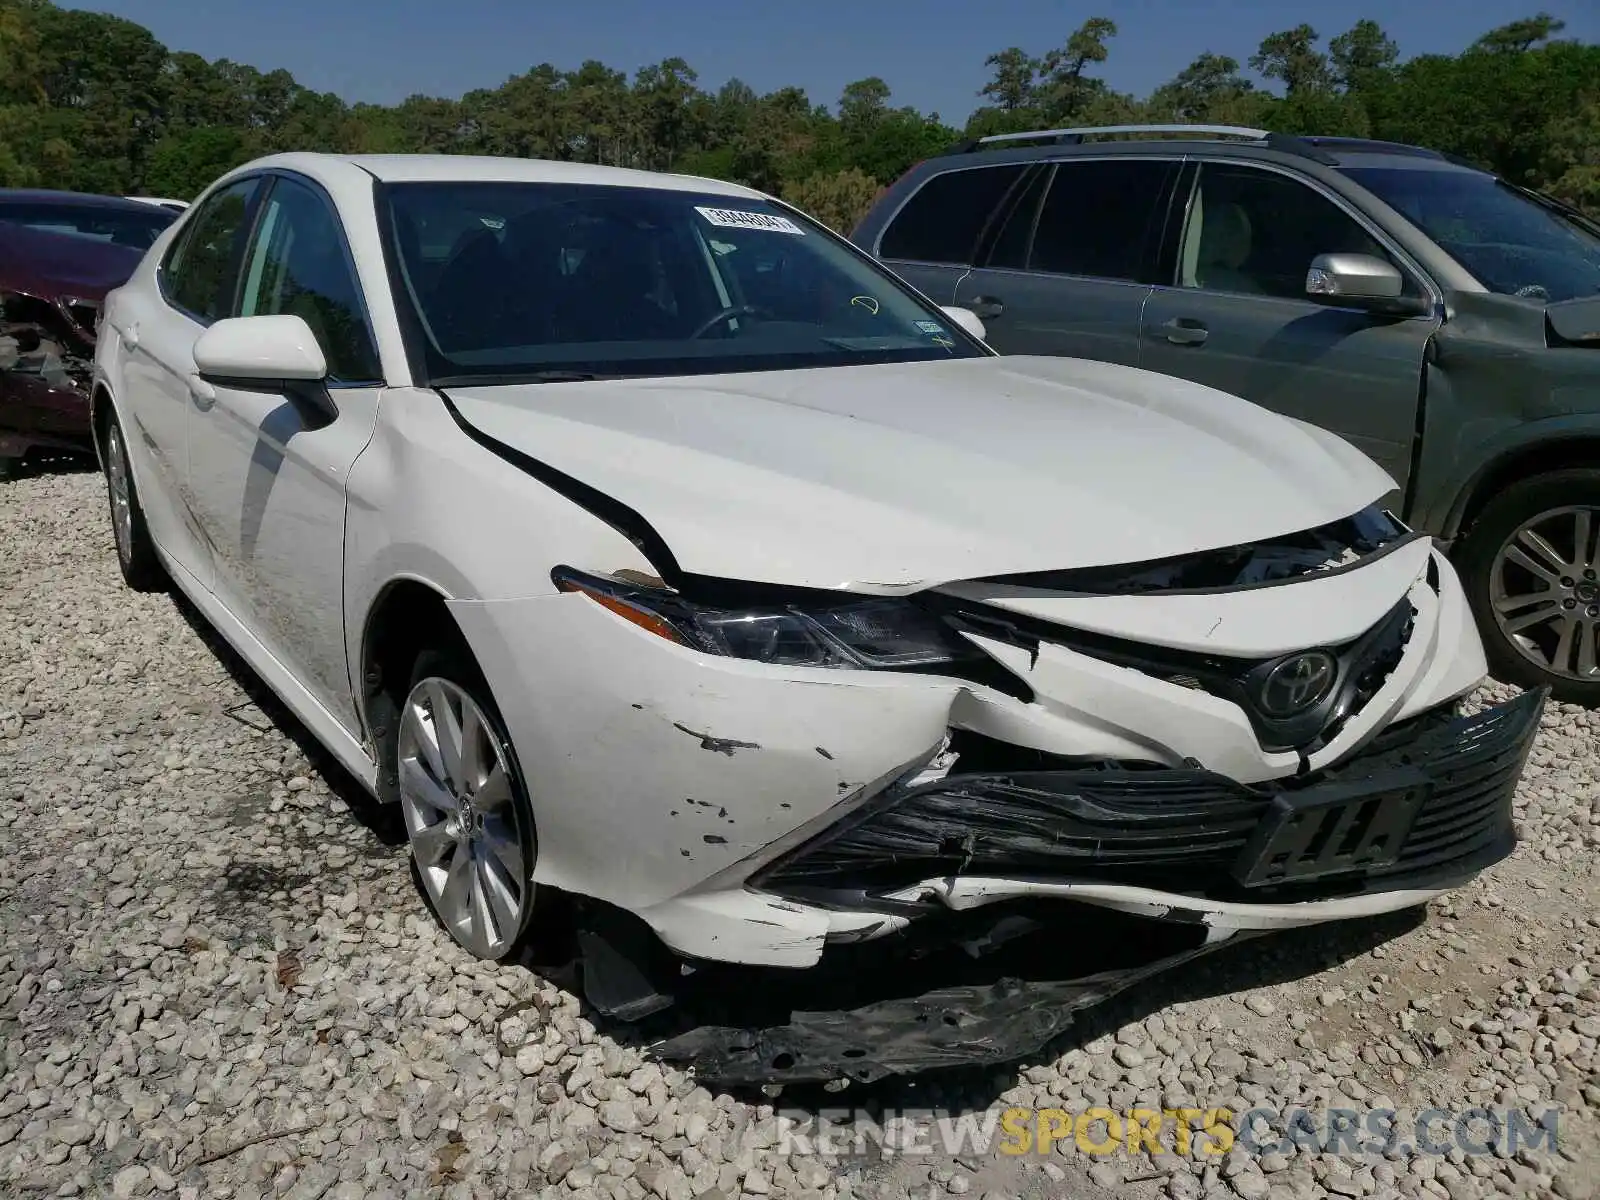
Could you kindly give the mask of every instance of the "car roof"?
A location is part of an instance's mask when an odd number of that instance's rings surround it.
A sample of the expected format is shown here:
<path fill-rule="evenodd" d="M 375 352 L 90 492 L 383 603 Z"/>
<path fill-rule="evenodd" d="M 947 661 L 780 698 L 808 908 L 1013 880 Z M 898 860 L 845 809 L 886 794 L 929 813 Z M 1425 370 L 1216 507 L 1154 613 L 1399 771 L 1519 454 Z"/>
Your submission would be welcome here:
<path fill-rule="evenodd" d="M 0 190 L 0 205 L 11 203 L 44 203 L 87 208 L 95 208 L 149 214 L 152 206 L 147 203 L 122 197 L 62 190 L 8 188 Z"/>
<path fill-rule="evenodd" d="M 354 171 L 386 183 L 467 182 L 476 183 L 563 183 L 689 191 L 748 198 L 764 198 L 762 193 L 740 185 L 699 177 L 543 159 L 441 154 L 376 154 L 344 155 L 317 153 L 288 153 L 258 159 L 229 174 L 274 168 L 301 172 L 315 178 L 347 177 Z"/>

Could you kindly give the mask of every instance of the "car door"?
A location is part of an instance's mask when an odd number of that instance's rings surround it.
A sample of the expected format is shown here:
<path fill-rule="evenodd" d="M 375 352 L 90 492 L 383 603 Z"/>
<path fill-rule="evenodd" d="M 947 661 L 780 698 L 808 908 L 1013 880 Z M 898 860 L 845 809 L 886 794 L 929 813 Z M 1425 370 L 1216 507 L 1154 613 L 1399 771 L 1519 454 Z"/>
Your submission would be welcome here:
<path fill-rule="evenodd" d="M 1427 315 L 1397 317 L 1311 301 L 1304 282 L 1314 256 L 1345 251 L 1375 255 L 1400 268 L 1410 296 L 1430 296 L 1432 286 L 1375 225 L 1328 191 L 1286 171 L 1255 164 L 1204 161 L 1197 165 L 1173 264 L 1174 277 L 1155 289 L 1145 306 L 1142 333 L 1142 366 L 1224 390 L 1339 433 L 1372 457 L 1404 488 L 1409 473 L 1426 346 L 1440 319 L 1432 305 Z"/>
<path fill-rule="evenodd" d="M 215 550 L 215 594 L 353 735 L 357 727 L 344 639 L 343 556 L 348 472 L 372 434 L 382 382 L 373 336 L 344 231 L 331 200 L 315 184 L 294 175 L 273 175 L 242 263 L 237 316 L 292 314 L 305 318 L 323 351 L 329 367 L 328 389 L 338 413 L 333 419 L 284 394 L 216 386 L 196 402 L 190 438 L 190 481 L 198 514 Z"/>
<path fill-rule="evenodd" d="M 153 469 L 153 486 L 144 486 L 139 498 L 152 537 L 178 565 L 207 590 L 213 583 L 213 559 L 210 537 L 198 519 L 189 479 L 190 419 L 197 382 L 192 344 L 208 324 L 231 311 L 239 262 L 263 180 L 254 176 L 233 182 L 204 199 L 167 250 L 156 274 L 157 288 L 127 288 L 117 294 L 115 329 L 119 340 L 121 394 L 117 397 L 131 454 Z"/>
<path fill-rule="evenodd" d="M 985 323 L 990 344 L 1003 353 L 1078 357 L 1138 365 L 1140 314 L 1155 278 L 1162 224 L 1179 162 L 1146 157 L 1064 160 L 1036 179 L 1014 203 L 986 249 L 982 265 L 960 280 L 954 303 L 972 309 Z"/>
<path fill-rule="evenodd" d="M 1032 163 L 983 164 L 958 166 L 934 175 L 924 182 L 890 218 L 875 245 L 866 248 L 936 303 L 951 305 L 959 281 L 971 268 L 979 242 L 997 212 L 1035 167 Z"/>

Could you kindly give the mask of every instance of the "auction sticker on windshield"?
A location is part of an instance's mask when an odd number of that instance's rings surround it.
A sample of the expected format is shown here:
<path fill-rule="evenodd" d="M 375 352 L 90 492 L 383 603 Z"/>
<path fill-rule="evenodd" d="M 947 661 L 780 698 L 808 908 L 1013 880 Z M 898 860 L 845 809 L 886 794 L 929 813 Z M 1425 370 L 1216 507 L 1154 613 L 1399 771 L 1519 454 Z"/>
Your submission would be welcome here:
<path fill-rule="evenodd" d="M 752 228 L 803 236 L 805 231 L 790 219 L 780 216 L 748 211 L 696 206 L 696 211 L 712 225 L 730 228 Z"/>

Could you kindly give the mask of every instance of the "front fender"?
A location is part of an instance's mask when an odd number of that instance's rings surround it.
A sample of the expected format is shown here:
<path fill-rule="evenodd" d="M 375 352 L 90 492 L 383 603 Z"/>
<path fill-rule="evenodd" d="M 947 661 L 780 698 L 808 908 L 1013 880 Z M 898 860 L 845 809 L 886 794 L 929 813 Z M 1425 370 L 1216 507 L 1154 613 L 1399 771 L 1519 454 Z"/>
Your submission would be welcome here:
<path fill-rule="evenodd" d="M 1468 515 L 1486 498 L 1483 491 L 1498 491 L 1498 484 L 1532 472 L 1576 465 L 1586 459 L 1600 464 L 1600 413 L 1571 415 L 1509 424 L 1472 446 L 1453 487 L 1439 492 L 1425 510 L 1420 489 L 1410 525 L 1433 533 L 1446 542 L 1459 536 Z"/>
<path fill-rule="evenodd" d="M 1593 349 L 1547 344 L 1544 308 L 1512 297 L 1451 295 L 1451 318 L 1434 336 L 1425 371 L 1424 427 L 1407 518 L 1411 525 L 1446 539 L 1456 536 L 1480 489 L 1504 477 L 1522 458 L 1545 467 L 1566 457 L 1571 443 L 1600 442 L 1600 353 Z"/>

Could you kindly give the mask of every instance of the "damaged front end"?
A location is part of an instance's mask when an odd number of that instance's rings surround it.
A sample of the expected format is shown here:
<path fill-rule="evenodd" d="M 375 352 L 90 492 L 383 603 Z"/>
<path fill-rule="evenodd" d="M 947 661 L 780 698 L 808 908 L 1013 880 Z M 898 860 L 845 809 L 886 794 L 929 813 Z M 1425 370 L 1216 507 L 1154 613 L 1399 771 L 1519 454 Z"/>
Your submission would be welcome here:
<path fill-rule="evenodd" d="M 1463 713 L 1456 702 L 1482 675 L 1481 651 L 1455 574 L 1433 547 L 1378 510 L 1264 543 L 1119 568 L 1055 572 L 942 586 L 904 600 L 982 652 L 983 669 L 961 657 L 908 671 L 907 683 L 949 673 L 955 692 L 945 739 L 899 773 L 844 798 L 800 833 L 725 870 L 689 897 L 640 914 L 676 951 L 643 948 L 650 931 L 592 924 L 582 934 L 586 992 L 597 1010 L 626 1020 L 680 1018 L 654 1041 L 654 1053 L 722 1083 L 833 1082 L 1016 1059 L 1039 1050 L 1085 1006 L 1227 943 L 1263 932 L 1399 912 L 1464 883 L 1513 849 L 1512 799 L 1547 698 L 1536 691 L 1484 712 Z M 798 970 L 727 958 L 703 922 L 714 912 L 768 927 Z M 803 960 L 799 938 L 814 937 L 820 957 Z"/>
<path fill-rule="evenodd" d="M 71 294 L 44 297 L 19 291 L 7 291 L 0 282 L 0 458 L 19 458 L 34 448 L 81 452 L 91 449 L 89 411 L 95 341 L 100 301 Z"/>
<path fill-rule="evenodd" d="M 1052 769 L 996 771 L 992 763 L 1005 749 L 958 737 L 949 775 L 889 790 L 864 809 L 770 865 L 749 886 L 784 900 L 843 913 L 878 913 L 881 926 L 831 944 L 816 968 L 738 981 L 727 964 L 706 964 L 711 978 L 655 976 L 656 1007 L 687 1002 L 703 1022 L 658 1043 L 654 1053 L 722 1083 L 860 1082 L 931 1069 L 1005 1063 L 1036 1052 L 1070 1025 L 1074 1012 L 1240 938 L 1326 920 L 1379 915 L 1462 884 L 1513 848 L 1512 797 L 1546 698 L 1539 691 L 1469 717 L 1436 711 L 1387 730 L 1367 751 L 1333 769 L 1268 785 L 1244 786 L 1195 766 L 1172 770 L 1149 764 L 1058 764 Z M 741 997 L 718 1006 L 729 1024 L 704 1019 L 706 995 Z M 782 1001 L 752 1011 L 762 987 Z"/>
<path fill-rule="evenodd" d="M 110 241 L 35 228 L 0 218 L 0 459 L 15 459 L 34 449 L 79 454 L 92 453 L 90 406 L 94 356 L 101 311 L 109 292 L 126 281 L 143 256 L 140 249 Z"/>

